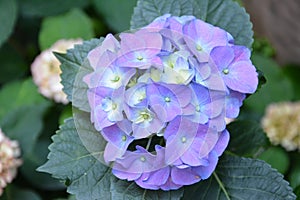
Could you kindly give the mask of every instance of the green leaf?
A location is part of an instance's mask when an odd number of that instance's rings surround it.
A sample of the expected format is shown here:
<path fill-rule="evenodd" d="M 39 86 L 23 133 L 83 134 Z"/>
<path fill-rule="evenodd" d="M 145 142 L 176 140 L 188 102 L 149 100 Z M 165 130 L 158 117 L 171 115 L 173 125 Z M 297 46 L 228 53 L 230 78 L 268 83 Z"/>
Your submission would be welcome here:
<path fill-rule="evenodd" d="M 267 83 L 267 81 L 265 77 L 263 72 L 259 70 L 257 70 L 258 76 L 258 80 L 259 80 L 256 92 L 258 92 L 258 91 L 263 85 Z"/>
<path fill-rule="evenodd" d="M 88 86 L 83 82 L 83 78 L 88 74 L 93 72 L 93 70 L 90 66 L 88 61 L 86 60 L 81 66 L 75 78 L 72 97 L 73 97 L 72 101 L 72 105 L 84 111 L 89 112 L 90 110 L 89 102 L 88 101 L 87 96 Z"/>
<path fill-rule="evenodd" d="M 100 160 L 102 155 L 105 141 L 102 137 L 94 128 L 89 119 L 89 114 L 78 110 L 75 113 L 75 123 L 73 119 L 67 120 L 57 133 L 56 135 L 52 137 L 54 143 L 49 146 L 50 152 L 48 156 L 48 161 L 42 166 L 38 168 L 39 171 L 49 173 L 53 176 L 60 179 L 65 180 L 68 187 L 67 191 L 72 194 L 75 194 L 77 199 L 89 200 L 90 199 L 132 199 L 136 200 L 141 199 L 145 200 L 160 199 L 180 199 L 183 190 L 169 192 L 144 190 L 137 186 L 132 182 L 123 181 L 116 178 L 111 174 L 111 169 L 103 164 Z"/>
<path fill-rule="evenodd" d="M 300 90 L 299 86 L 300 74 L 300 68 L 299 66 L 289 65 L 291 66 L 286 66 L 282 68 L 283 71 L 287 78 L 291 81 L 294 93 L 294 97 L 293 100 L 300 100 Z"/>
<path fill-rule="evenodd" d="M 288 177 L 292 187 L 294 188 L 299 187 L 300 187 L 300 167 L 299 152 L 297 156 L 297 157 L 291 159 L 292 166 L 289 173 Z"/>
<path fill-rule="evenodd" d="M 17 4 L 15 0 L 0 0 L 0 19 L 1 23 L 0 30 L 0 47 L 6 41 L 13 31 L 14 26 L 17 18 Z"/>
<path fill-rule="evenodd" d="M 241 120 L 239 121 L 235 121 L 231 123 L 227 126 L 231 138 L 229 143 L 228 150 L 238 155 L 245 156 L 253 156 L 260 151 L 268 144 L 268 140 L 265 134 L 260 126 L 260 124 L 254 121 Z"/>
<path fill-rule="evenodd" d="M 104 190 L 101 186 L 101 184 L 106 185 L 109 183 L 109 177 L 107 173 L 110 169 L 95 158 L 94 156 L 98 156 L 102 153 L 101 149 L 96 152 L 90 153 L 82 143 L 77 131 L 81 132 L 85 132 L 87 137 L 92 139 L 91 141 L 100 141 L 101 145 L 101 138 L 96 138 L 102 136 L 95 131 L 92 125 L 85 118 L 80 124 L 85 127 L 76 127 L 73 119 L 65 120 L 65 123 L 56 134 L 52 138 L 54 143 L 49 146 L 50 152 L 48 156 L 48 161 L 42 166 L 38 168 L 38 171 L 50 173 L 54 177 L 60 179 L 65 180 L 68 187 L 67 191 L 72 194 L 76 195 L 78 199 L 98 199 L 109 197 L 109 192 Z M 92 147 L 97 148 L 97 143 Z"/>
<path fill-rule="evenodd" d="M 127 1 L 121 0 L 111 0 L 107 1 L 99 0 L 93 0 L 93 3 L 97 12 L 101 15 L 102 15 L 108 26 L 117 32 L 121 32 L 129 29 L 130 28 L 130 24 L 129 24 L 134 7 L 136 4 L 137 0 L 125 0 Z"/>
<path fill-rule="evenodd" d="M 293 188 L 300 187 L 300 153 L 295 151 L 295 152 L 289 154 L 290 156 L 290 163 L 292 163 L 290 170 L 289 168 L 288 180 L 289 180 L 291 185 Z"/>
<path fill-rule="evenodd" d="M 24 106 L 14 110 L 10 112 L 0 121 L 0 125 L 6 135 L 10 138 L 18 141 L 21 147 L 23 156 L 25 156 L 31 152 L 32 152 L 38 137 L 40 134 L 43 126 L 43 122 L 42 120 L 44 113 L 48 107 L 48 104 L 40 104 L 38 105 Z"/>
<path fill-rule="evenodd" d="M 293 89 L 290 80 L 286 77 L 284 75 L 281 68 L 274 61 L 269 58 L 262 56 L 258 54 L 253 54 L 252 57 L 253 64 L 260 70 L 264 72 L 264 75 L 268 82 L 256 93 L 252 95 L 244 101 L 245 107 L 261 115 L 263 115 L 267 105 L 274 102 L 287 101 L 291 100 L 293 97 Z"/>
<path fill-rule="evenodd" d="M 103 37 L 99 39 L 93 39 L 89 41 L 85 41 L 82 45 L 75 45 L 75 49 L 68 50 L 66 54 L 56 54 L 56 57 L 60 60 L 61 64 L 62 76 L 61 74 L 62 82 L 63 86 L 64 86 L 63 90 L 67 95 L 68 101 L 72 101 L 72 105 L 86 111 L 90 110 L 89 109 L 86 93 L 87 89 L 87 85 L 80 79 L 86 72 L 86 67 L 80 70 L 81 66 L 86 62 L 86 58 L 89 51 L 93 49 L 103 41 Z M 76 77 L 78 72 L 80 72 L 78 77 Z"/>
<path fill-rule="evenodd" d="M 297 199 L 295 200 L 300 200 L 300 186 L 299 186 L 294 190 L 297 197 Z"/>
<path fill-rule="evenodd" d="M 169 13 L 175 16 L 192 15 L 209 23 L 222 28 L 231 33 L 235 40 L 236 45 L 237 44 L 246 46 L 250 49 L 253 42 L 253 36 L 252 25 L 250 21 L 249 16 L 245 11 L 245 9 L 239 6 L 238 3 L 234 2 L 231 0 L 216 0 L 212 1 L 208 0 L 167 0 L 163 1 L 159 0 L 139 0 L 134 10 L 134 13 L 131 20 L 131 29 L 134 29 L 142 27 L 148 24 L 156 18 L 164 14 Z"/>
<path fill-rule="evenodd" d="M 245 200 L 252 199 L 296 200 L 296 197 L 293 193 L 292 188 L 289 186 L 288 182 L 283 179 L 283 176 L 264 162 L 260 160 L 224 155 L 219 162 L 215 173 L 209 179 L 185 188 L 183 200 L 196 199 L 222 200 L 245 199 Z"/>
<path fill-rule="evenodd" d="M 50 103 L 41 96 L 38 92 L 36 87 L 33 83 L 31 79 L 27 79 L 29 80 L 13 82 L 5 85 L 0 91 L 0 125 L 5 133 L 11 138 L 19 141 L 22 149 L 23 155 L 25 155 L 32 151 L 38 137 L 41 132 L 43 125 L 43 116 L 48 107 L 49 107 Z"/>
<path fill-rule="evenodd" d="M 18 52 L 9 45 L 4 45 L 0 50 L 0 58 L 1 62 L 0 71 L 0 84 L 10 81 L 18 79 L 24 75 L 25 74 L 28 67 L 26 62 L 23 59 Z"/>
<path fill-rule="evenodd" d="M 58 198 L 54 200 L 76 200 L 76 197 L 73 195 L 69 195 L 69 197 L 67 198 Z"/>
<path fill-rule="evenodd" d="M 22 157 L 23 161 L 23 163 L 20 170 L 21 170 L 22 176 L 26 178 L 27 181 L 37 188 L 44 190 L 61 190 L 65 189 L 65 185 L 61 182 L 59 180 L 55 179 L 48 174 L 37 172 L 36 169 L 38 167 L 45 162 L 46 162 L 46 158 L 48 153 L 48 147 L 50 143 L 48 140 L 42 139 L 44 140 L 40 139 L 36 142 L 36 144 L 33 150 L 28 154 Z"/>
<path fill-rule="evenodd" d="M 43 50 L 48 48 L 59 39 L 77 39 L 75 38 L 89 39 L 94 36 L 93 26 L 91 21 L 89 17 L 82 11 L 78 9 L 74 9 L 66 13 L 58 16 L 48 17 L 44 19 L 42 23 L 41 28 L 39 35 L 39 44 L 41 49 Z"/>
<path fill-rule="evenodd" d="M 289 177 L 290 182 L 292 187 L 295 188 L 298 186 L 300 186 L 300 170 L 299 165 L 296 167 L 290 172 Z"/>
<path fill-rule="evenodd" d="M 43 17 L 47 16 L 60 14 L 66 12 L 72 8 L 78 8 L 87 6 L 90 2 L 86 0 L 62 0 L 64 1 L 58 0 L 53 0 L 49 1 L 41 0 L 20 0 L 21 13 L 26 16 L 33 17 Z"/>
<path fill-rule="evenodd" d="M 265 151 L 256 158 L 263 160 L 268 163 L 274 168 L 278 170 L 280 173 L 285 174 L 289 167 L 290 161 L 288 155 L 286 151 L 279 147 L 271 147 Z"/>
<path fill-rule="evenodd" d="M 3 86 L 0 91 L 0 121 L 10 112 L 15 109 L 17 109 L 23 106 L 28 106 L 42 104 L 49 104 L 49 102 L 42 97 L 38 92 L 37 88 L 32 81 L 32 79 L 27 79 L 29 80 L 22 81 L 18 81 L 12 82 Z"/>
<path fill-rule="evenodd" d="M 62 125 L 66 119 L 72 117 L 73 115 L 72 111 L 72 107 L 69 103 L 69 105 L 65 106 L 62 111 L 62 112 L 59 117 L 59 124 Z"/>
<path fill-rule="evenodd" d="M 123 181 L 116 178 L 112 177 L 111 190 L 110 189 L 112 196 L 112 200 L 116 199 L 120 199 L 141 200 L 175 200 L 180 199 L 183 195 L 183 189 L 179 189 L 174 191 L 165 191 L 157 190 L 159 191 L 151 190 L 144 190 L 142 189 L 134 183 L 132 182 Z"/>
<path fill-rule="evenodd" d="M 41 200 L 41 197 L 37 194 L 31 190 L 26 189 L 22 189 L 12 185 L 9 185 L 9 186 L 5 188 L 5 192 L 3 194 L 0 198 L 0 200 Z"/>
<path fill-rule="evenodd" d="M 269 42 L 268 39 L 264 38 L 254 37 L 253 50 L 254 52 L 259 53 L 265 56 L 266 57 L 267 57 L 271 58 L 275 56 L 275 50 Z"/>

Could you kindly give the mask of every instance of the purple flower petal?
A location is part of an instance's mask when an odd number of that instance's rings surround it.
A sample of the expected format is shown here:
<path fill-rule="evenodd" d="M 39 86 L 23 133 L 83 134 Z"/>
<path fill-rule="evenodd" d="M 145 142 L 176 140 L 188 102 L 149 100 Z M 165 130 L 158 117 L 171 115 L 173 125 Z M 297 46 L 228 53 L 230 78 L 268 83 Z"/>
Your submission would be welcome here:
<path fill-rule="evenodd" d="M 169 123 L 164 132 L 164 136 L 165 140 L 168 140 L 169 137 L 176 134 L 179 128 L 181 121 L 181 117 L 177 117 L 170 122 Z"/>
<path fill-rule="evenodd" d="M 237 45 L 233 46 L 232 47 L 232 48 L 234 51 L 235 58 L 234 58 L 233 62 L 244 61 L 242 60 L 246 61 L 249 61 L 250 59 L 251 53 L 249 49 L 244 46 L 240 46 Z"/>
<path fill-rule="evenodd" d="M 214 47 L 219 46 L 225 46 L 228 44 L 228 40 L 227 33 L 223 30 L 219 28 L 213 26 L 200 20 L 196 19 L 195 19 L 184 25 L 183 30 L 184 35 L 184 39 L 191 52 L 197 57 L 200 62 L 206 62 L 209 60 L 209 56 L 210 52 Z"/>
<path fill-rule="evenodd" d="M 216 151 L 217 156 L 221 156 L 224 151 L 226 148 L 229 142 L 229 138 L 230 138 L 229 132 L 226 130 L 224 130 L 220 135 L 218 141 L 215 146 L 213 150 L 215 153 Z"/>
<path fill-rule="evenodd" d="M 256 91 L 258 83 L 258 75 L 255 68 L 250 62 L 243 61 L 231 64 L 228 68 L 228 74 L 223 76 L 226 84 L 230 89 L 243 93 L 253 93 Z"/>
<path fill-rule="evenodd" d="M 108 143 L 107 144 L 104 153 L 104 160 L 107 162 L 113 161 L 117 158 L 121 158 L 127 149 L 129 145 L 134 139 L 133 137 L 129 135 L 131 132 L 131 124 L 128 120 L 124 120 L 116 124 L 109 127 L 104 128 L 102 131 L 102 135 Z"/>
<path fill-rule="evenodd" d="M 215 152 L 211 152 L 209 155 L 209 164 L 208 166 L 204 166 L 194 167 L 192 171 L 200 177 L 202 178 L 200 179 L 205 179 L 209 178 L 215 169 L 218 161 L 218 157 L 216 153 Z"/>
<path fill-rule="evenodd" d="M 166 164 L 170 164 L 177 160 L 179 158 L 189 149 L 193 142 L 196 136 L 199 126 L 195 123 L 194 123 L 187 119 L 183 118 L 181 118 L 179 126 L 177 131 L 170 136 L 169 136 L 167 141 L 166 144 L 166 149 L 165 154 Z"/>
<path fill-rule="evenodd" d="M 217 131 L 207 126 L 201 126 L 201 128 L 197 133 L 197 134 L 196 138 L 202 141 L 202 144 L 199 146 L 192 146 L 198 153 L 199 158 L 206 158 L 208 154 L 212 151 L 217 142 L 219 138 L 219 135 Z"/>
<path fill-rule="evenodd" d="M 180 169 L 173 167 L 171 171 L 171 174 L 172 180 L 175 184 L 182 185 L 190 185 L 200 181 L 201 179 L 201 178 L 197 173 L 192 170 L 192 168 Z"/>
<path fill-rule="evenodd" d="M 124 109 L 128 119 L 132 121 L 132 125 L 133 135 L 135 139 L 145 138 L 153 134 L 154 133 L 158 133 L 163 128 L 165 124 L 160 120 L 154 112 L 150 110 L 146 107 L 134 107 L 124 106 Z"/>
<path fill-rule="evenodd" d="M 163 168 L 152 172 L 146 173 L 145 173 L 135 182 L 139 185 L 151 185 L 158 186 L 162 185 L 166 183 L 170 175 L 170 167 L 165 167 Z"/>
<path fill-rule="evenodd" d="M 100 67 L 103 66 L 103 57 L 101 57 L 106 51 L 117 52 L 120 46 L 119 42 L 112 34 L 108 34 L 104 40 L 103 40 L 102 44 L 91 51 L 89 53 L 87 57 L 92 68 L 96 69 Z M 99 62 L 100 60 L 100 64 Z M 106 66 L 105 64 L 104 66 Z"/>
<path fill-rule="evenodd" d="M 228 46 L 224 46 L 220 47 L 216 47 L 213 49 L 212 50 L 210 54 L 211 58 L 216 65 L 219 69 L 221 71 L 227 68 L 233 60 L 235 56 L 234 54 L 234 50 L 230 47 Z"/>
<path fill-rule="evenodd" d="M 220 114 L 216 117 L 212 118 L 209 122 L 209 127 L 219 132 L 223 131 L 226 127 L 225 114 L 225 107 Z"/>
<path fill-rule="evenodd" d="M 181 185 L 175 184 L 172 180 L 172 179 L 170 176 L 165 184 L 160 186 L 160 190 L 161 189 L 165 191 L 172 190 L 176 190 L 180 188 L 181 187 L 183 186 Z"/>
<path fill-rule="evenodd" d="M 126 103 L 131 107 L 137 107 L 135 106 L 141 107 L 145 107 L 148 105 L 148 101 L 146 91 L 146 85 L 144 84 L 140 84 L 140 83 L 126 90 L 125 95 Z"/>
<path fill-rule="evenodd" d="M 158 170 L 167 166 L 164 161 L 165 157 L 165 148 L 156 148 L 156 155 L 150 154 L 147 150 L 140 146 L 136 146 L 137 150 L 134 152 L 126 151 L 123 157 L 124 158 L 117 159 L 112 167 L 113 169 L 130 173 L 145 173 L 152 172 Z"/>
<path fill-rule="evenodd" d="M 93 123 L 94 121 L 96 129 L 100 131 L 104 128 L 112 125 L 119 121 L 123 121 L 123 116 L 122 111 L 123 113 L 124 93 L 124 87 L 121 87 L 115 90 L 105 87 L 99 87 L 91 89 L 88 92 L 88 97 L 89 103 L 91 107 L 91 118 Z"/>
<path fill-rule="evenodd" d="M 226 96 L 226 113 L 226 117 L 231 118 L 236 118 L 238 116 L 240 108 L 242 105 L 243 100 L 245 99 L 246 95 L 238 92 L 232 91 L 231 90 L 228 96 Z"/>
<path fill-rule="evenodd" d="M 245 48 L 235 48 L 227 46 L 228 47 L 217 47 L 212 50 L 211 55 L 212 60 L 217 67 L 218 67 L 226 85 L 231 89 L 243 93 L 254 93 L 256 89 L 258 84 L 258 80 L 256 70 L 252 64 L 249 58 L 248 50 Z M 235 54 L 233 60 L 232 54 Z M 231 59 L 234 62 L 229 63 Z"/>
<path fill-rule="evenodd" d="M 163 43 L 161 35 L 157 33 L 153 33 L 141 30 L 135 33 L 124 33 L 120 34 L 121 42 L 121 50 L 119 58 L 116 60 L 115 64 L 118 66 L 127 67 L 131 67 L 143 69 L 147 69 L 152 65 L 161 65 L 161 59 L 157 56 L 160 52 L 162 48 Z"/>
<path fill-rule="evenodd" d="M 208 165 L 208 164 L 207 160 L 199 156 L 199 151 L 201 148 L 202 145 L 203 147 L 204 141 L 200 138 L 198 138 L 196 137 L 193 142 L 191 146 L 181 157 L 182 162 L 190 166 L 197 166 L 204 165 Z"/>
<path fill-rule="evenodd" d="M 90 87 L 88 88 L 92 88 L 100 86 L 98 83 L 102 79 L 105 72 L 106 72 L 107 68 L 111 68 L 114 61 L 117 57 L 118 56 L 110 51 L 106 51 L 102 53 L 99 59 L 100 64 L 97 63 L 97 67 L 93 73 L 86 75 L 83 79 L 86 84 Z"/>
<path fill-rule="evenodd" d="M 196 83 L 200 84 L 206 87 L 211 90 L 224 91 L 228 90 L 224 82 L 222 75 L 219 70 L 217 66 L 212 62 L 210 62 L 204 65 L 207 67 L 208 65 L 210 69 L 208 77 L 207 78 L 207 74 L 201 75 L 201 73 L 205 73 L 205 71 L 203 72 L 202 72 L 197 69 L 198 70 L 196 74 L 195 75 L 195 79 Z"/>
<path fill-rule="evenodd" d="M 190 100 L 191 94 L 191 92 L 189 88 L 185 86 L 181 85 L 168 84 L 161 84 L 151 83 L 153 84 L 148 84 L 147 91 L 147 96 L 149 96 L 149 104 L 153 109 L 154 111 L 163 122 L 167 122 L 173 120 L 176 116 L 181 114 L 182 112 L 182 108 L 185 107 Z"/>
<path fill-rule="evenodd" d="M 106 67 L 101 75 L 97 74 L 99 79 L 98 80 L 94 80 L 97 84 L 99 86 L 103 86 L 112 88 L 116 89 L 122 86 L 126 86 L 128 83 L 130 79 L 135 73 L 136 71 L 133 69 L 128 68 L 112 67 Z"/>
<path fill-rule="evenodd" d="M 164 14 L 164 15 L 157 18 L 155 20 L 145 27 L 145 29 L 149 31 L 149 30 L 152 31 L 157 31 L 157 32 L 166 27 L 167 25 L 168 27 L 167 19 L 172 16 L 169 14 Z"/>
<path fill-rule="evenodd" d="M 132 181 L 137 179 L 143 174 L 141 173 L 130 173 L 125 171 L 121 171 L 114 169 L 112 169 L 112 173 L 117 177 L 120 179 L 124 179 L 123 180 L 125 179 L 129 181 Z"/>

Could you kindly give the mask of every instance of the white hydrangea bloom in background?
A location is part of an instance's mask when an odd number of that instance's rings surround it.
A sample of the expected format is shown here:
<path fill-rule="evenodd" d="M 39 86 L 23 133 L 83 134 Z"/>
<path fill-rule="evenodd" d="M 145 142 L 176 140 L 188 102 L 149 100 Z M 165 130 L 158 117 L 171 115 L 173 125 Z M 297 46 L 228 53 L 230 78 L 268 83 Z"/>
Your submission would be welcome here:
<path fill-rule="evenodd" d="M 31 66 L 31 70 L 33 78 L 33 80 L 38 87 L 41 94 L 50 99 L 53 99 L 55 102 L 60 103 L 67 104 L 68 102 L 66 94 L 63 91 L 63 85 L 60 83 L 61 81 L 60 75 L 61 73 L 59 60 L 54 56 L 53 52 L 66 53 L 66 50 L 74 47 L 75 44 L 81 44 L 83 40 L 79 39 L 73 40 L 68 40 L 62 39 L 53 44 L 49 49 L 44 50 L 41 54 L 37 56 Z"/>
<path fill-rule="evenodd" d="M 11 140 L 5 136 L 1 129 L 0 130 L 0 196 L 2 195 L 3 191 L 3 190 L 7 185 L 7 184 L 12 182 L 12 180 L 16 177 L 17 173 L 17 169 L 22 163 L 21 159 L 19 159 L 20 155 L 20 150 L 18 142 L 16 141 Z"/>
<path fill-rule="evenodd" d="M 265 115 L 262 119 L 262 124 L 263 128 L 270 140 L 274 145 L 280 144 L 288 151 L 292 151 L 297 149 L 300 150 L 300 102 L 283 102 L 279 103 L 275 103 L 268 106 L 266 110 Z"/>

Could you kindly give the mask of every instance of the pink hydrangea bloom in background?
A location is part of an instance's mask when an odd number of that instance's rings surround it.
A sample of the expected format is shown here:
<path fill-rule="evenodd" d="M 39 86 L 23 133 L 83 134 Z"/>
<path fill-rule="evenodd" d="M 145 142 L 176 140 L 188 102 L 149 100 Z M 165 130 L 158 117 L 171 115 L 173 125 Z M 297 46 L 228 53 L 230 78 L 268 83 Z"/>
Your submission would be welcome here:
<path fill-rule="evenodd" d="M 276 103 L 271 104 L 266 108 L 265 115 L 262 119 L 262 126 L 272 144 L 276 145 L 280 144 L 282 146 L 288 151 L 299 150 L 300 152 L 300 102 L 282 102 Z"/>
<path fill-rule="evenodd" d="M 1 129 L 0 130 L 0 196 L 2 195 L 3 191 L 3 190 L 7 185 L 7 184 L 12 182 L 12 180 L 16 177 L 17 173 L 17 169 L 22 163 L 21 159 L 19 159 L 20 155 L 20 150 L 18 142 L 16 141 L 11 140 L 5 136 Z"/>
<path fill-rule="evenodd" d="M 60 83 L 61 81 L 60 75 L 61 73 L 59 60 L 54 56 L 53 52 L 66 53 L 67 49 L 73 48 L 75 44 L 81 44 L 83 40 L 79 39 L 73 40 L 68 40 L 62 39 L 53 44 L 50 48 L 45 50 L 41 52 L 41 54 L 37 56 L 31 66 L 31 70 L 34 82 L 38 87 L 41 94 L 50 99 L 53 99 L 55 102 L 60 103 L 67 104 L 68 102 L 66 94 L 63 91 L 63 85 Z"/>

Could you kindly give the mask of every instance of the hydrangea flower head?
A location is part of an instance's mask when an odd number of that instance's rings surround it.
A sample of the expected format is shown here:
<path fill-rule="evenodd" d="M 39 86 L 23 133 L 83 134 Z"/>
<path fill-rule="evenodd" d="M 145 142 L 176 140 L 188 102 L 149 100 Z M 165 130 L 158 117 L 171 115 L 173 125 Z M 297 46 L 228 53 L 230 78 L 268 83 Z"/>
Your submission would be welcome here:
<path fill-rule="evenodd" d="M 276 145 L 280 144 L 282 146 L 288 151 L 299 150 L 300 152 L 300 102 L 282 102 L 278 103 L 274 103 L 269 105 L 266 109 L 265 115 L 262 119 L 262 126 L 272 144 Z"/>
<path fill-rule="evenodd" d="M 140 186 L 147 189 L 173 190 L 206 179 L 214 172 L 219 157 L 224 151 L 229 141 L 229 134 L 226 128 L 226 117 L 233 118 L 237 117 L 241 105 L 247 93 L 253 93 L 256 89 L 258 82 L 256 71 L 250 60 L 250 51 L 245 47 L 235 45 L 232 36 L 225 31 L 191 16 L 175 17 L 168 14 L 156 19 L 149 25 L 139 30 L 120 34 L 118 39 L 110 34 L 105 38 L 102 44 L 88 53 L 88 61 L 94 71 L 83 78 L 89 88 L 88 97 L 91 113 L 91 119 L 95 127 L 107 142 L 104 153 L 104 161 L 113 168 L 112 172 L 118 178 L 136 182 Z"/>
<path fill-rule="evenodd" d="M 56 102 L 60 103 L 67 104 L 68 102 L 66 94 L 62 90 L 64 86 L 60 83 L 61 79 L 60 77 L 61 71 L 59 67 L 60 63 L 58 59 L 54 56 L 53 52 L 66 53 L 66 50 L 72 48 L 76 44 L 82 43 L 82 39 L 72 40 L 66 40 L 62 39 L 53 44 L 50 48 L 45 50 L 39 55 L 35 59 L 31 66 L 31 69 L 33 80 L 38 87 L 40 93 L 46 97 L 52 99 Z"/>
<path fill-rule="evenodd" d="M 7 185 L 7 184 L 12 182 L 12 180 L 16 177 L 17 173 L 17 169 L 22 163 L 23 162 L 19 159 L 20 155 L 20 149 L 17 141 L 10 140 L 10 139 L 5 136 L 1 129 L 0 130 L 0 180 L 0 196 L 2 195 L 3 191 L 3 190 Z"/>

